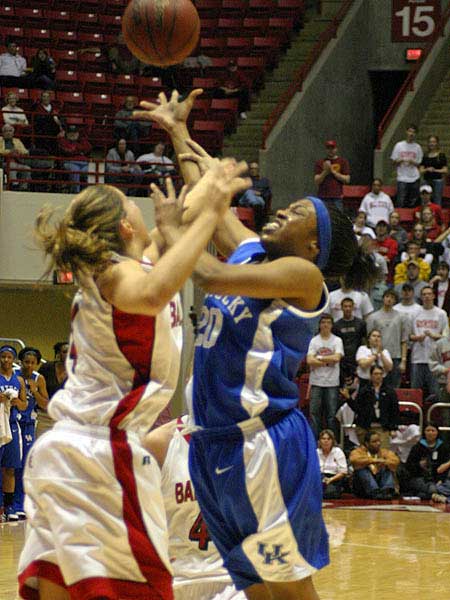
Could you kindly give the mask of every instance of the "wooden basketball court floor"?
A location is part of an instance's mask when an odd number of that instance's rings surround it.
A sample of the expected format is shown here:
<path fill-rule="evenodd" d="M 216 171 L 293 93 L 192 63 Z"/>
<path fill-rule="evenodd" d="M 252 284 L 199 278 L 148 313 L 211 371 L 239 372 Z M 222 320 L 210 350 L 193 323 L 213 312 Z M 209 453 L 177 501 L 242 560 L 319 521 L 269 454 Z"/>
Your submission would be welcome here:
<path fill-rule="evenodd" d="M 430 600 L 450 598 L 450 513 L 431 506 L 422 505 L 402 510 L 400 505 L 356 506 L 335 505 L 332 509 L 325 504 L 324 515 L 330 537 L 331 564 L 314 577 L 321 600 L 396 600 L 400 598 Z M 24 538 L 25 522 L 0 524 L 0 600 L 17 600 L 16 574 L 17 564 Z"/>

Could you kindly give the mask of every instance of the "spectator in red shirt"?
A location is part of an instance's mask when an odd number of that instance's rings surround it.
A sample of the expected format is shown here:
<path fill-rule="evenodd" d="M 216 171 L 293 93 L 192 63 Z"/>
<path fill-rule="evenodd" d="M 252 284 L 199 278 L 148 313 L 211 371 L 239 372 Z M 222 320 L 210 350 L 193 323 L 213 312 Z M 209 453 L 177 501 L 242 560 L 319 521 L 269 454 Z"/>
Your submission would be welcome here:
<path fill-rule="evenodd" d="M 318 188 L 318 195 L 325 203 L 332 204 L 343 211 L 343 185 L 350 183 L 350 169 L 348 161 L 344 158 L 338 156 L 337 142 L 333 140 L 325 141 L 326 153 L 326 158 L 317 161 L 314 170 L 315 175 L 314 180 Z"/>
<path fill-rule="evenodd" d="M 430 184 L 425 184 L 420 187 L 420 193 L 421 205 L 415 213 L 415 218 L 420 221 L 420 216 L 421 210 L 425 207 L 429 207 L 433 212 L 435 219 L 437 225 L 442 226 L 444 221 L 442 210 L 440 206 L 432 202 L 431 201 L 433 190 Z"/>
<path fill-rule="evenodd" d="M 226 73 L 217 82 L 217 88 L 214 95 L 218 98 L 238 98 L 238 109 L 241 119 L 247 119 L 246 111 L 250 109 L 250 95 L 248 82 L 244 76 L 238 72 L 237 62 L 233 59 L 230 59 L 228 65 Z"/>
<path fill-rule="evenodd" d="M 70 180 L 76 182 L 70 189 L 71 193 L 79 193 L 81 188 L 80 183 L 80 175 L 88 171 L 88 155 L 91 150 L 91 146 L 89 142 L 86 138 L 80 136 L 80 131 L 76 125 L 70 125 L 67 129 L 65 137 L 59 137 L 59 145 L 60 153 L 67 158 L 64 162 L 64 168 L 70 171 Z"/>
<path fill-rule="evenodd" d="M 424 206 L 420 212 L 420 216 L 419 223 L 422 224 L 425 231 L 427 241 L 435 241 L 441 234 L 443 232 L 444 226 L 440 226 L 436 223 L 436 219 L 430 206 Z"/>
<path fill-rule="evenodd" d="M 396 240 L 389 236 L 389 226 L 387 222 L 382 220 L 377 223 L 375 228 L 376 240 L 376 249 L 386 260 L 389 263 L 397 256 L 398 252 L 398 244 Z"/>

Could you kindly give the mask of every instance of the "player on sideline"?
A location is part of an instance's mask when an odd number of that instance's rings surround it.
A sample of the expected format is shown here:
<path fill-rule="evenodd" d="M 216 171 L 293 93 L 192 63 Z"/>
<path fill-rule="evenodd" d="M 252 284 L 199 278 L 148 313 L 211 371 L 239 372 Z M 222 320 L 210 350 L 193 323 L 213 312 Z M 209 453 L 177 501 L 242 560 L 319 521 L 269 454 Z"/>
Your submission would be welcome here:
<path fill-rule="evenodd" d="M 220 252 L 229 258 L 227 265 L 204 253 L 196 268 L 198 280 L 207 293 L 199 321 L 194 364 L 193 394 L 195 423 L 200 429 L 192 433 L 190 449 L 190 471 L 197 497 L 211 535 L 237 588 L 244 589 L 249 600 L 318 600 L 311 575 L 328 563 L 328 540 L 321 512 L 321 484 L 315 440 L 303 414 L 297 410 L 298 390 L 293 380 L 300 362 L 305 355 L 319 317 L 327 308 L 328 292 L 322 276 L 335 278 L 351 272 L 354 287 L 362 287 L 378 274 L 373 262 L 361 254 L 349 220 L 338 210 L 328 210 L 318 198 L 310 197 L 294 201 L 287 209 L 277 211 L 276 219 L 265 227 L 259 239 L 229 212 L 217 228 L 214 240 Z M 182 103 L 175 91 L 169 101 L 160 93 L 159 104 L 143 102 L 135 118 L 155 120 L 169 132 L 179 159 L 193 161 L 202 171 L 214 161 L 196 144 L 190 142 L 186 122 L 194 100 L 200 92 L 196 90 Z M 184 220 L 192 218 L 201 207 L 188 202 Z M 186 182 L 192 182 L 192 170 L 183 172 Z"/>
<path fill-rule="evenodd" d="M 22 467 L 22 443 L 18 419 L 19 411 L 27 409 L 27 401 L 24 381 L 22 377 L 14 371 L 14 360 L 18 357 L 15 348 L 9 345 L 1 345 L 0 350 L 0 402 L 6 406 L 9 414 L 9 422 L 12 438 L 10 442 L 0 447 L 0 467 L 2 472 L 0 479 L 1 484 L 0 491 L 3 491 L 3 502 L 5 518 L 9 521 L 16 521 L 20 518 L 15 512 L 14 502 L 15 480 L 15 470 Z"/>
<path fill-rule="evenodd" d="M 42 356 L 38 348 L 26 347 L 20 350 L 18 357 L 21 362 L 21 368 L 16 371 L 16 374 L 21 376 L 25 383 L 27 402 L 27 407 L 25 411 L 20 411 L 20 418 L 19 422 L 23 452 L 21 468 L 15 470 L 14 512 L 20 519 L 27 518 L 24 509 L 24 501 L 23 474 L 27 456 L 31 448 L 35 441 L 36 419 L 36 406 L 46 406 L 48 402 L 48 396 L 45 379 L 37 370 L 40 364 Z"/>
<path fill-rule="evenodd" d="M 236 590 L 217 550 L 210 538 L 197 501 L 189 473 L 188 460 L 190 435 L 183 432 L 191 423 L 189 416 L 185 415 L 150 432 L 142 443 L 156 459 L 161 469 L 161 485 L 167 517 L 169 538 L 169 553 L 174 574 L 173 584 L 175 600 L 245 600 L 245 594 Z"/>
<path fill-rule="evenodd" d="M 153 267 L 142 256 L 154 257 L 155 253 L 139 207 L 116 188 L 102 185 L 88 188 L 74 198 L 61 220 L 54 225 L 50 223 L 52 211 L 44 208 L 38 216 L 35 234 L 50 260 L 49 270 L 56 267 L 74 272 L 80 285 L 72 306 L 72 327 L 66 386 L 51 399 L 49 413 L 56 423 L 53 429 L 37 440 L 29 455 L 24 477 L 28 523 L 25 544 L 19 563 L 20 597 L 47 600 L 115 600 L 119 598 L 140 598 L 146 600 L 169 600 L 173 598 L 165 516 L 160 487 L 160 472 L 156 463 L 141 446 L 141 440 L 172 396 L 178 378 L 181 329 L 181 318 L 178 301 L 173 297 L 185 282 L 235 193 L 249 186 L 249 180 L 239 177 L 246 165 L 224 160 L 205 175 L 189 193 L 194 197 L 203 195 L 212 200 L 205 214 L 199 215 Z M 169 203 L 155 199 L 156 223 L 167 210 L 174 217 Z"/>

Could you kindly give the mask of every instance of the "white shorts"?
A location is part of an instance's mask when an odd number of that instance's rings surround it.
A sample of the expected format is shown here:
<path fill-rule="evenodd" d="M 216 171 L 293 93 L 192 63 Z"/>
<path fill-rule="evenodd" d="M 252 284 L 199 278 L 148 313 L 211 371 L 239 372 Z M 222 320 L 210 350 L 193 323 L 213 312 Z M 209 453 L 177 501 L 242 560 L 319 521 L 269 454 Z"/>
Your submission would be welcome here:
<path fill-rule="evenodd" d="M 247 600 L 243 591 L 237 591 L 233 584 L 229 582 L 200 582 L 174 587 L 174 594 L 175 600 Z"/>
<path fill-rule="evenodd" d="M 53 429 L 39 438 L 29 453 L 24 478 L 28 522 L 25 543 L 19 562 L 20 593 L 22 598 L 34 598 L 39 578 L 47 579 L 68 589 L 73 600 L 91 600 L 95 598 L 124 599 L 168 600 L 173 598 L 165 512 L 160 487 L 160 471 L 155 459 L 142 448 L 137 435 L 103 427 L 79 425 L 71 421 L 57 422 Z"/>

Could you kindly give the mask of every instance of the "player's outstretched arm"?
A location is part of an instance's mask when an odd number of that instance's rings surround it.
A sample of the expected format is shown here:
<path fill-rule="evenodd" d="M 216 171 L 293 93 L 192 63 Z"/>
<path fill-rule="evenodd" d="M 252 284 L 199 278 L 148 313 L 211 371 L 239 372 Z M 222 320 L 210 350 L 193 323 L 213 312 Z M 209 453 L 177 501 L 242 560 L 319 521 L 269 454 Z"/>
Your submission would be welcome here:
<path fill-rule="evenodd" d="M 224 256 L 229 256 L 242 241 L 256 236 L 255 232 L 245 227 L 237 217 L 229 210 L 220 222 L 213 237 L 213 242 L 219 251 Z M 217 159 L 212 158 L 204 149 L 201 145 L 191 139 L 185 141 L 188 151 L 180 154 L 178 158 L 180 163 L 192 162 L 196 163 L 201 174 L 205 173 L 207 169 L 211 167 Z M 197 215 L 202 208 L 201 204 L 197 204 L 188 196 L 187 200 L 185 204 L 186 209 L 183 216 L 183 221 L 188 222 Z"/>
<path fill-rule="evenodd" d="M 184 152 L 188 152 L 191 150 L 186 145 L 186 140 L 190 139 L 187 123 L 188 118 L 194 104 L 196 98 L 203 93 L 203 89 L 194 89 L 190 93 L 184 100 L 180 101 L 180 96 L 177 90 L 174 90 L 169 99 L 162 91 L 158 97 L 158 103 L 143 101 L 139 103 L 143 110 L 134 111 L 133 118 L 140 120 L 147 120 L 156 122 L 169 134 L 175 152 L 177 156 Z M 179 162 L 179 166 L 184 182 L 189 185 L 195 184 L 201 177 L 200 171 L 195 163 L 183 163 Z"/>
<path fill-rule="evenodd" d="M 205 174 L 191 192 L 202 195 L 209 200 L 205 209 L 187 228 L 184 232 L 180 231 L 183 197 L 186 192 L 186 187 L 177 199 L 171 180 L 167 180 L 169 195 L 165 197 L 154 185 L 152 197 L 155 203 L 156 223 L 169 248 L 151 271 L 145 272 L 137 262 L 131 260 L 118 263 L 111 266 L 98 276 L 97 283 L 101 292 L 107 301 L 122 311 L 137 314 L 156 315 L 164 308 L 173 296 L 184 284 L 192 272 L 196 263 L 212 236 L 219 221 L 228 209 L 232 198 L 236 192 L 248 188 L 249 182 L 241 177 L 246 168 L 245 163 L 238 165 L 223 160 Z M 121 224 L 123 238 L 127 237 L 127 228 L 132 230 L 132 226 L 124 219 Z"/>
<path fill-rule="evenodd" d="M 206 253 L 203 253 L 194 271 L 194 279 L 206 292 L 223 295 L 244 296 L 267 299 L 278 298 L 286 299 L 292 305 L 304 310 L 315 310 L 319 304 L 323 291 L 323 277 L 318 267 L 310 261 L 297 257 L 285 257 L 264 263 L 236 265 L 223 263 Z"/>

